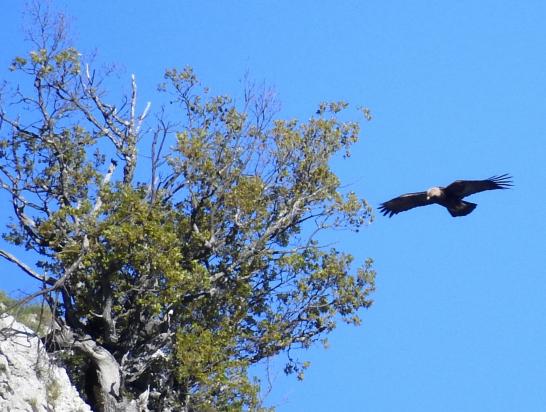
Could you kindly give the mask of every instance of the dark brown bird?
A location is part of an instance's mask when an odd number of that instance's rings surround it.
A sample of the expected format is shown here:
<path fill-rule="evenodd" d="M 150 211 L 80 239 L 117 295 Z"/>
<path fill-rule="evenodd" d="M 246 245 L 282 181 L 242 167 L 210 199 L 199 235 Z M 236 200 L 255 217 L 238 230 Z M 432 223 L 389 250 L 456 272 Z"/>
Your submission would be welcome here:
<path fill-rule="evenodd" d="M 396 214 L 417 207 L 433 204 L 438 204 L 445 207 L 453 217 L 466 216 L 476 208 L 477 204 L 469 202 L 463 201 L 463 198 L 472 194 L 488 190 L 503 189 L 507 189 L 513 186 L 512 182 L 512 178 L 508 173 L 503 175 L 495 176 L 485 180 L 458 180 L 445 187 L 434 187 L 422 192 L 404 194 L 381 204 L 379 210 L 383 215 L 391 217 Z"/>

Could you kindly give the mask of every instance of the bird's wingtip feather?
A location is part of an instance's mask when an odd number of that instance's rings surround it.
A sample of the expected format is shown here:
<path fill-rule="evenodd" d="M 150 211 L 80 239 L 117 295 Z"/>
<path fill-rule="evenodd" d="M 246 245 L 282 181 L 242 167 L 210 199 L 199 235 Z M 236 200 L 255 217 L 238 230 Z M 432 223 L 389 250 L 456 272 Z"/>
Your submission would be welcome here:
<path fill-rule="evenodd" d="M 507 189 L 513 186 L 513 178 L 510 174 L 506 173 L 505 174 L 492 176 L 488 180 L 492 182 L 498 186 L 498 188 L 503 189 Z"/>

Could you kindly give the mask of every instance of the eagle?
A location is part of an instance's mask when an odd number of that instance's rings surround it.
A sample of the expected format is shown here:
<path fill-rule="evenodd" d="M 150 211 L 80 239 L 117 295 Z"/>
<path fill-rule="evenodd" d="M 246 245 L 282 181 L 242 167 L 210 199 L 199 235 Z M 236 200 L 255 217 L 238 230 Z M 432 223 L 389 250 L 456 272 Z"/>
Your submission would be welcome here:
<path fill-rule="evenodd" d="M 455 181 L 446 187 L 432 187 L 426 191 L 406 194 L 399 196 L 381 204 L 379 210 L 383 215 L 391 217 L 396 214 L 418 207 L 434 204 L 438 204 L 446 208 L 450 214 L 454 217 L 466 216 L 476 208 L 477 204 L 461 200 L 465 197 L 482 191 L 500 189 L 507 189 L 513 186 L 512 182 L 512 178 L 508 173 L 503 175 L 493 176 L 484 180 L 459 180 Z"/>

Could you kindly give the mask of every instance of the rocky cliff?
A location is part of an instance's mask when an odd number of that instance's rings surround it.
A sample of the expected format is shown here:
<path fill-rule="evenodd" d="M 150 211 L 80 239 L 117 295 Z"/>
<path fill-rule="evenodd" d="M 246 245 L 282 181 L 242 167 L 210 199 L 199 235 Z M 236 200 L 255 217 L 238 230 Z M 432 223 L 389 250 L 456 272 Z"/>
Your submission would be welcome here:
<path fill-rule="evenodd" d="M 65 370 L 55 365 L 49 358 L 40 340 L 33 331 L 20 323 L 16 322 L 13 317 L 6 315 L 0 315 L 0 411 L 13 412 L 25 411 L 34 412 L 91 412 L 90 408 L 79 396 L 77 391 L 71 384 Z"/>

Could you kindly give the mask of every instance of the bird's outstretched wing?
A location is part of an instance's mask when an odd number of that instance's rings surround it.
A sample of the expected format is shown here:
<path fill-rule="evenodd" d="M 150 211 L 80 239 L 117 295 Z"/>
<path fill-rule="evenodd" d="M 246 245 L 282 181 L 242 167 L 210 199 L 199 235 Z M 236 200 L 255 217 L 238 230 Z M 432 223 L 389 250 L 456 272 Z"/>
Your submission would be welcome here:
<path fill-rule="evenodd" d="M 452 183 L 443 190 L 447 196 L 459 198 L 463 198 L 472 194 L 488 190 L 505 189 L 512 187 L 512 177 L 508 174 L 504 174 L 497 176 L 493 176 L 485 180 L 458 180 Z"/>
<path fill-rule="evenodd" d="M 433 201 L 427 200 L 427 196 L 426 192 L 418 192 L 416 193 L 411 193 L 405 194 L 390 200 L 386 202 L 382 203 L 378 209 L 383 215 L 391 217 L 396 214 L 417 207 L 428 205 L 434 203 Z"/>

